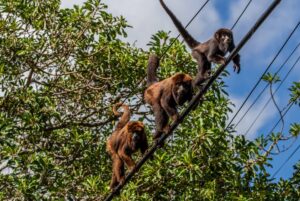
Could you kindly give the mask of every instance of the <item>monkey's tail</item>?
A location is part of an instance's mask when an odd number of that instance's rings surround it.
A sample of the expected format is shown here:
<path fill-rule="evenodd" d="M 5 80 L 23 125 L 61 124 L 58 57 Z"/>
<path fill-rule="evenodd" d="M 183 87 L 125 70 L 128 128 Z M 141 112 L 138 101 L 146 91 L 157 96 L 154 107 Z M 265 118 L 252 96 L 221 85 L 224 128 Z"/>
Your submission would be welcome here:
<path fill-rule="evenodd" d="M 164 2 L 163 0 L 159 0 L 162 6 L 169 16 L 184 39 L 185 41 L 191 49 L 192 49 L 198 45 L 201 43 L 199 42 L 192 37 L 186 30 L 179 20 L 177 18 L 167 6 Z"/>
<path fill-rule="evenodd" d="M 113 112 L 115 116 L 120 117 L 121 115 L 121 118 L 117 124 L 116 129 L 116 130 L 120 130 L 121 129 L 129 122 L 131 114 L 129 109 L 128 105 L 124 104 L 120 102 L 120 103 L 115 104 L 113 107 Z M 119 107 L 122 107 L 124 111 L 123 110 L 123 114 L 117 111 Z"/>
<path fill-rule="evenodd" d="M 159 65 L 159 59 L 156 54 L 151 54 L 149 57 L 147 71 L 147 87 L 148 87 L 153 84 L 153 83 L 158 82 L 157 76 L 156 72 Z"/>

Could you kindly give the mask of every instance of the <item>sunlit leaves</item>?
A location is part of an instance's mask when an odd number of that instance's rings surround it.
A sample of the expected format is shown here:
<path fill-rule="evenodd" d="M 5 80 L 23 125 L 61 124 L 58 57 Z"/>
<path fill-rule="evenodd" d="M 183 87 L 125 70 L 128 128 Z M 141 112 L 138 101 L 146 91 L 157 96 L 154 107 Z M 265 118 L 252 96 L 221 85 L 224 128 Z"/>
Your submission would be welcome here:
<path fill-rule="evenodd" d="M 300 124 L 296 123 L 292 124 L 291 123 L 290 130 L 289 132 L 290 132 L 292 136 L 297 137 L 300 133 Z"/>
<path fill-rule="evenodd" d="M 294 82 L 292 86 L 289 89 L 291 93 L 290 95 L 291 97 L 290 102 L 292 102 L 299 105 L 300 106 L 300 82 Z"/>

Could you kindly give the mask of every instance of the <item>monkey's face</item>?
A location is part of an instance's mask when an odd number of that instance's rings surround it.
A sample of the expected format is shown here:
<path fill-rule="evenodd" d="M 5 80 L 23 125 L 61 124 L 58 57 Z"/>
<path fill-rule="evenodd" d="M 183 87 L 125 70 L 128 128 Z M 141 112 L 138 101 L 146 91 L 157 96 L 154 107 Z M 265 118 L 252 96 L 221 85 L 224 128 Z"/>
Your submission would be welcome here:
<path fill-rule="evenodd" d="M 173 89 L 173 98 L 174 98 L 176 103 L 181 106 L 182 105 L 188 100 L 191 100 L 192 96 L 192 85 L 190 81 L 185 81 L 187 82 L 182 82 L 176 83 Z"/>
<path fill-rule="evenodd" d="M 141 130 L 137 130 L 133 132 L 132 135 L 132 141 L 131 145 L 133 150 L 137 150 L 138 149 L 140 144 L 142 140 L 143 132 L 145 131 Z"/>
<path fill-rule="evenodd" d="M 220 40 L 223 44 L 228 44 L 228 45 L 232 43 L 232 36 L 229 34 L 223 33 L 222 35 L 221 33 Z"/>
<path fill-rule="evenodd" d="M 129 125 L 129 131 L 131 134 L 131 141 L 130 143 L 132 150 L 136 150 L 138 149 L 140 144 L 143 139 L 144 133 L 144 127 L 142 123 L 143 122 L 130 122 Z"/>

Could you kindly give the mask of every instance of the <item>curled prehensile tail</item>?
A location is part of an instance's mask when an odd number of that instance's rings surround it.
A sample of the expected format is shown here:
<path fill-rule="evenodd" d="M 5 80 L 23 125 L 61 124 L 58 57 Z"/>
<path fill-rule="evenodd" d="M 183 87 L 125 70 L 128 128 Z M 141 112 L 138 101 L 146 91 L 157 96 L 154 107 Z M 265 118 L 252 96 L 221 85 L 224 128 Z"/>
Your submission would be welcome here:
<path fill-rule="evenodd" d="M 124 104 L 120 102 L 120 103 L 115 104 L 113 107 L 113 111 L 114 115 L 120 117 L 121 115 L 121 118 L 118 123 L 116 127 L 116 130 L 120 130 L 121 129 L 129 122 L 131 114 L 129 109 L 128 105 Z M 122 107 L 124 111 L 123 110 L 123 114 L 117 111 L 119 107 Z"/>
<path fill-rule="evenodd" d="M 163 0 L 159 0 L 162 6 L 167 13 L 170 17 L 178 30 L 184 39 L 185 41 L 191 49 L 192 49 L 201 43 L 196 40 L 189 34 L 181 23 L 172 12 L 166 5 Z"/>

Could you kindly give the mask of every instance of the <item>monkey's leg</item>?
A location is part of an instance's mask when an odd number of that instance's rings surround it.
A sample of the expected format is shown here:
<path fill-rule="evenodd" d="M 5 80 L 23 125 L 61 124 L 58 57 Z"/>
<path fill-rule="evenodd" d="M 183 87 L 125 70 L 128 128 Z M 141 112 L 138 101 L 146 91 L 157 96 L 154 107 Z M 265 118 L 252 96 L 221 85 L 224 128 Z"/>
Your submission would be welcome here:
<path fill-rule="evenodd" d="M 118 185 L 118 181 L 116 175 L 115 170 L 116 169 L 112 168 L 112 177 L 110 185 L 110 189 L 112 190 Z"/>
<path fill-rule="evenodd" d="M 153 105 L 153 110 L 155 118 L 156 129 L 155 133 L 153 137 L 154 139 L 158 139 L 162 134 L 163 133 L 165 128 L 168 124 L 168 117 L 166 113 L 162 107 L 158 104 L 154 104 L 156 105 Z"/>
<path fill-rule="evenodd" d="M 173 104 L 169 104 L 171 103 L 170 98 L 174 95 L 170 94 L 164 94 L 161 100 L 161 105 L 164 111 L 167 113 L 168 117 L 171 117 L 173 121 L 173 122 L 177 121 L 177 120 L 179 116 L 179 115 L 177 111 L 176 106 Z"/>
<path fill-rule="evenodd" d="M 208 72 L 210 71 L 211 67 L 211 63 L 206 59 L 205 55 L 199 53 L 193 50 L 192 55 L 196 60 L 198 65 L 198 71 L 195 78 L 194 77 L 193 83 L 193 87 L 200 86 L 209 76 Z"/>
<path fill-rule="evenodd" d="M 120 157 L 116 156 L 114 162 L 113 166 L 113 170 L 115 173 L 116 180 L 117 180 L 115 188 L 119 183 L 124 183 L 124 178 L 125 180 L 124 176 L 125 174 L 124 163 Z"/>

